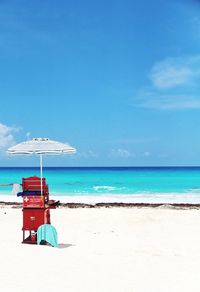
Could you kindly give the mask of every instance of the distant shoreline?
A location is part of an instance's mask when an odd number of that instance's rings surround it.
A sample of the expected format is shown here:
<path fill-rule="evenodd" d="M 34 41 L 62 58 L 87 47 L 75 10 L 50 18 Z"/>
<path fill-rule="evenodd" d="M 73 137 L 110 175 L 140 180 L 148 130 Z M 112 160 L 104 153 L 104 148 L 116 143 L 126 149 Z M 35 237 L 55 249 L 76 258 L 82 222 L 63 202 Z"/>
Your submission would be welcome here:
<path fill-rule="evenodd" d="M 60 207 L 63 208 L 111 208 L 115 207 L 126 208 L 161 208 L 180 209 L 200 209 L 200 204 L 182 203 L 97 203 L 93 204 L 81 203 L 60 203 Z M 6 207 L 17 208 L 22 208 L 22 203 L 14 202 L 8 202 L 0 201 L 0 208 Z"/>

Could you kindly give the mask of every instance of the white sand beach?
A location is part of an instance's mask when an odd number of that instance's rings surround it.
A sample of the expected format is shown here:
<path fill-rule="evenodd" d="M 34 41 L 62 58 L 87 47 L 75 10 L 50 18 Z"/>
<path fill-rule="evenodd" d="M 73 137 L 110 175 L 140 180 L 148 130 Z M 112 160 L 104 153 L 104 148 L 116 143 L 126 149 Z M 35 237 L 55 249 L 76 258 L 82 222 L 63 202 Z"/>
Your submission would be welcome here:
<path fill-rule="evenodd" d="M 190 291 L 195 292 L 200 290 L 200 210 L 194 209 L 146 208 L 79 208 L 75 209 L 61 208 L 51 211 L 52 225 L 56 227 L 58 234 L 59 248 L 54 248 L 49 246 L 21 244 L 22 236 L 22 210 L 3 206 L 0 210 L 0 232 L 1 236 L 0 247 L 0 256 L 1 260 L 0 271 L 0 292 L 18 292 L 71 291 L 104 292 L 111 291 L 130 292 L 135 291 L 140 292 L 157 291 L 161 292 L 176 291 Z"/>

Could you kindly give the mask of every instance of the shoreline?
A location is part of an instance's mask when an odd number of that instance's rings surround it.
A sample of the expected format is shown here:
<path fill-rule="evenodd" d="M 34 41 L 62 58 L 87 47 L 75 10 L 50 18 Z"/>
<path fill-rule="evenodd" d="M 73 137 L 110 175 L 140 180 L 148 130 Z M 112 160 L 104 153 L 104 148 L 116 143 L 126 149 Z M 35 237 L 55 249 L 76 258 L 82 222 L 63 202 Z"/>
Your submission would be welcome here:
<path fill-rule="evenodd" d="M 63 204 L 81 204 L 86 205 L 111 204 L 109 205 L 115 204 L 138 205 L 142 204 L 151 205 L 170 205 L 179 204 L 200 205 L 200 193 L 139 193 L 130 195 L 122 194 L 111 194 L 105 193 L 97 194 L 99 193 L 93 194 L 88 193 L 84 194 L 67 194 L 63 195 L 54 193 L 50 193 L 50 198 L 56 201 L 60 201 Z M 22 204 L 22 197 L 17 197 L 17 195 L 9 193 L 11 194 L 0 194 L 0 202 L 10 202 Z"/>
<path fill-rule="evenodd" d="M 89 204 L 85 203 L 60 203 L 58 208 L 68 208 L 72 209 L 81 208 L 159 208 L 180 209 L 200 209 L 200 204 L 182 203 L 117 203 L 119 202 L 107 203 L 104 202 L 100 203 Z M 23 204 L 18 202 L 12 202 L 0 201 L 0 208 L 6 207 L 17 208 L 23 208 Z"/>

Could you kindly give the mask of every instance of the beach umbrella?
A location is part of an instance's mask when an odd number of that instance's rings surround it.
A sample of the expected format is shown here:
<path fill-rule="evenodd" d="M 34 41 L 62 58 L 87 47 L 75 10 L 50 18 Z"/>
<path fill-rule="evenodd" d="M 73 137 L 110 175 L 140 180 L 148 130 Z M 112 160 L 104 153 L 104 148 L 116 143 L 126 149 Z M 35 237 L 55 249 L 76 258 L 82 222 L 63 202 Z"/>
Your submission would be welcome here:
<path fill-rule="evenodd" d="M 29 140 L 16 145 L 9 148 L 7 151 L 9 154 L 18 155 L 29 155 L 34 154 L 39 155 L 40 159 L 40 167 L 41 187 L 41 196 L 42 194 L 42 156 L 45 155 L 51 155 L 68 154 L 72 154 L 76 153 L 76 149 L 67 144 L 51 140 L 47 138 L 34 138 L 31 140 Z"/>

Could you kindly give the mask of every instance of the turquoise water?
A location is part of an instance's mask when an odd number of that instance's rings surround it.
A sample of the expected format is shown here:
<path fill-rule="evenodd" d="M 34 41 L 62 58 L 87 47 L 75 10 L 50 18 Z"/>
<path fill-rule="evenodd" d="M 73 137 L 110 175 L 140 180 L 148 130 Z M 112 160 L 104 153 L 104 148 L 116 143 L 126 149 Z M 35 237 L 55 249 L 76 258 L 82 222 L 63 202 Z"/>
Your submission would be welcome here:
<path fill-rule="evenodd" d="M 184 193 L 200 193 L 200 167 L 168 167 L 164 168 L 156 167 L 135 167 L 95 168 L 52 168 L 43 168 L 43 176 L 46 177 L 50 192 L 55 195 L 68 195 L 72 196 L 79 195 L 81 196 L 88 195 L 114 194 L 124 196 L 122 195 L 151 194 L 164 194 L 175 193 L 179 194 Z M 34 175 L 40 176 L 39 169 L 34 167 L 32 168 L 0 168 L 0 184 L 21 183 L 22 177 L 26 177 Z M 10 194 L 12 186 L 0 186 L 0 194 Z"/>

